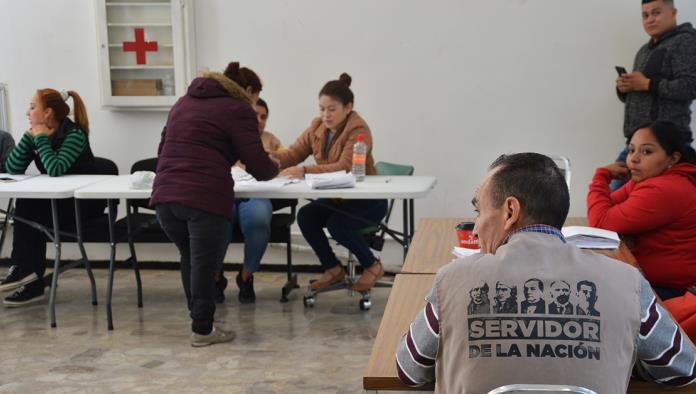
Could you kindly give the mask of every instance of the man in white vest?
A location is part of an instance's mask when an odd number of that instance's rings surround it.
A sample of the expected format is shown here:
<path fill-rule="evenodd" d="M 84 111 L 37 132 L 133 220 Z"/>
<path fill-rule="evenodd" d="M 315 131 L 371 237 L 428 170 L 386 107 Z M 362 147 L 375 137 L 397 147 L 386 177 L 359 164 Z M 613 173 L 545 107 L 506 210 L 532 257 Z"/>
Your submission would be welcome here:
<path fill-rule="evenodd" d="M 661 306 L 657 303 L 649 284 L 634 267 L 594 252 L 580 249 L 566 243 L 560 231 L 568 213 L 569 195 L 562 173 L 550 158 L 536 153 L 502 155 L 491 166 L 489 172 L 477 188 L 472 202 L 478 214 L 474 231 L 480 239 L 481 253 L 452 262 L 438 272 L 424 309 L 413 322 L 397 350 L 397 370 L 403 383 L 414 386 L 435 380 L 436 393 L 485 393 L 497 387 L 510 384 L 559 384 L 586 387 L 598 393 L 625 393 L 632 370 L 642 378 L 662 385 L 678 387 L 692 383 L 696 377 L 696 353 L 692 344 Z M 540 290 L 548 310 L 528 315 L 527 300 L 520 301 L 522 307 L 491 308 L 489 313 L 471 313 L 472 291 L 483 284 L 495 284 L 501 298 L 507 297 L 507 289 L 522 288 L 534 283 L 534 291 Z"/>

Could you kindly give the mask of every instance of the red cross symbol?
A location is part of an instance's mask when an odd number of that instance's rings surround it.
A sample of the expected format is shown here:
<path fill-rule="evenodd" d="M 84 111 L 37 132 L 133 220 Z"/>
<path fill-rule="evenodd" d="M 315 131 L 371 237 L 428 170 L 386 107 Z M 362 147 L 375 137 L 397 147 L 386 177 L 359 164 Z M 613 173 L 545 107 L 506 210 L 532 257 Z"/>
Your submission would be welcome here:
<path fill-rule="evenodd" d="M 123 52 L 136 52 L 136 62 L 138 65 L 142 65 L 146 64 L 146 52 L 151 51 L 158 51 L 158 42 L 154 41 L 146 42 L 144 36 L 144 28 L 134 28 L 135 38 L 135 42 L 123 42 Z"/>

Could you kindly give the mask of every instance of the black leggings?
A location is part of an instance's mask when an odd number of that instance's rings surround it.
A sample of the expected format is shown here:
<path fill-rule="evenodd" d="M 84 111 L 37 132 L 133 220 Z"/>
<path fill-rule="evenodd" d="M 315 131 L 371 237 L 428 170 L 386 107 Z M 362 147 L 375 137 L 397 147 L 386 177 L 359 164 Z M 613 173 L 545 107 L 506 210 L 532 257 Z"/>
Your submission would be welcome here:
<path fill-rule="evenodd" d="M 156 209 L 158 221 L 169 238 L 174 242 L 180 253 L 182 283 L 185 291 L 192 320 L 192 331 L 198 334 L 205 335 L 209 334 L 213 327 L 215 307 L 214 299 L 215 285 L 215 274 L 220 272 L 225 254 L 227 250 L 230 221 L 225 217 L 174 203 L 156 205 Z"/>

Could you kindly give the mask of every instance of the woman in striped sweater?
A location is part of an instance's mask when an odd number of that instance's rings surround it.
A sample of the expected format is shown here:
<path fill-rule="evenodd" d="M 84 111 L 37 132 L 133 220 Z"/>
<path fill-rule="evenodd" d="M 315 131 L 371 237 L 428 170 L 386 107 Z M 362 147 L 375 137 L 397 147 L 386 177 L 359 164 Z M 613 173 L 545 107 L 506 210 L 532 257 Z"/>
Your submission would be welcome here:
<path fill-rule="evenodd" d="M 13 174 L 23 174 L 33 161 L 41 173 L 54 177 L 66 174 L 83 174 L 92 172 L 94 165 L 94 157 L 90 148 L 88 136 L 89 126 L 85 106 L 79 95 L 75 91 L 61 92 L 51 89 L 41 89 L 33 96 L 27 114 L 31 126 L 11 152 L 5 163 L 6 171 Z M 44 298 L 45 281 L 44 281 L 46 246 L 47 239 L 41 231 L 19 221 L 15 221 L 13 237 L 12 264 L 7 276 L 0 284 L 0 291 L 18 290 L 4 300 L 4 304 L 9 307 L 21 306 L 40 301 Z M 16 203 L 15 216 L 49 226 L 52 222 L 50 200 L 18 199 Z M 59 200 L 58 207 L 59 221 L 69 225 L 74 223 L 74 208 L 72 200 Z M 81 212 L 84 219 L 103 214 L 103 206 L 87 205 L 83 206 Z M 66 102 L 71 96 L 73 100 L 75 119 L 74 123 L 68 116 L 70 108 Z"/>

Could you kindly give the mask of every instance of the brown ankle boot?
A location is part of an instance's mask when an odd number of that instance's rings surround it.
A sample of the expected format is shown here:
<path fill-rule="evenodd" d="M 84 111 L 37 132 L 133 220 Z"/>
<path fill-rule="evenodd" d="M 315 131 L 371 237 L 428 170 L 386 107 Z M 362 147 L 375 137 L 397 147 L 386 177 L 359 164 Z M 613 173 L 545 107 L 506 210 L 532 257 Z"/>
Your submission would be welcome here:
<path fill-rule="evenodd" d="M 345 272 L 342 265 L 339 265 L 326 270 L 320 278 L 314 282 L 310 283 L 309 288 L 313 290 L 317 290 L 325 288 L 333 284 L 343 281 L 345 277 Z"/>
<path fill-rule="evenodd" d="M 384 268 L 380 260 L 378 258 L 372 265 L 367 268 L 363 269 L 362 274 L 358 280 L 353 286 L 353 290 L 357 291 L 362 292 L 369 290 L 375 286 L 376 282 L 384 276 Z"/>

